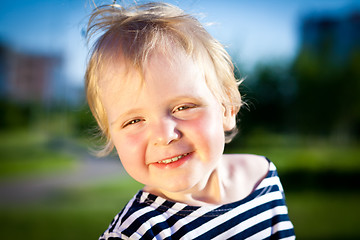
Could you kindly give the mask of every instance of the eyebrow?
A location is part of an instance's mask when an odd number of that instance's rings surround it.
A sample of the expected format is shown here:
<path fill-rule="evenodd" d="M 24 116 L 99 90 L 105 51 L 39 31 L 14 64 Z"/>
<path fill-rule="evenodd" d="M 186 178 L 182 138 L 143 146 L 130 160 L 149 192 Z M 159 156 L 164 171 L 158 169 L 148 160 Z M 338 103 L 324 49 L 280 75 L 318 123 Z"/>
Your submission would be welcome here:
<path fill-rule="evenodd" d="M 182 95 L 178 96 L 172 99 L 171 101 L 176 102 L 176 101 L 185 100 L 193 100 L 199 102 L 204 102 L 203 98 L 204 100 L 204 98 L 198 95 Z"/>

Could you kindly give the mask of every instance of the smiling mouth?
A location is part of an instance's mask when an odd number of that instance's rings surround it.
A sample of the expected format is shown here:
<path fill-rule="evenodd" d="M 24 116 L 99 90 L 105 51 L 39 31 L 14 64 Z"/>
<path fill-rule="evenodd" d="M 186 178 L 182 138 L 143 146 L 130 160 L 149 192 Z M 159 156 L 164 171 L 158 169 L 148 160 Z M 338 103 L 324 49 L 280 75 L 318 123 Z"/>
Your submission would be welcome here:
<path fill-rule="evenodd" d="M 158 163 L 161 163 L 166 164 L 171 163 L 177 161 L 182 158 L 188 155 L 189 155 L 189 153 L 185 153 L 185 154 L 171 158 L 172 159 L 167 159 L 162 161 L 158 161 Z"/>

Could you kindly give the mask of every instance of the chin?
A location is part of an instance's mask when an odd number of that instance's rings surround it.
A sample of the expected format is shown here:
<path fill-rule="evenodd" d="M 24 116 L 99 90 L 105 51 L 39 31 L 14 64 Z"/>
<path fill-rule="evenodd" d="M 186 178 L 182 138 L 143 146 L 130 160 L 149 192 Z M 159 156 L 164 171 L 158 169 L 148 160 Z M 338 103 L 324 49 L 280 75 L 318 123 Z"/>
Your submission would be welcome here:
<path fill-rule="evenodd" d="M 166 184 L 168 185 L 163 186 L 162 190 L 163 190 L 170 193 L 182 193 L 190 191 L 194 186 L 195 184 L 189 182 L 178 180 L 180 181 L 176 181 L 171 184 Z"/>

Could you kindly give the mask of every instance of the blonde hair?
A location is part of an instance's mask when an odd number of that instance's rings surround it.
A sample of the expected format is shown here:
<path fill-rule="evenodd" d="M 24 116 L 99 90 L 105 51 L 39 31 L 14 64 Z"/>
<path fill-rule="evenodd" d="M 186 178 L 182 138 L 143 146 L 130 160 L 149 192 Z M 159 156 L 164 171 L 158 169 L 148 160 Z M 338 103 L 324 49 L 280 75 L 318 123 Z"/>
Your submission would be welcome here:
<path fill-rule="evenodd" d="M 93 46 L 85 75 L 87 100 L 90 108 L 106 141 L 105 146 L 98 152 L 98 156 L 104 156 L 111 152 L 114 147 L 110 136 L 107 115 L 100 99 L 99 81 L 108 63 L 119 58 L 120 54 L 126 61 L 141 72 L 151 53 L 159 51 L 165 54 L 175 47 L 182 50 L 195 61 L 202 70 L 209 88 L 221 104 L 236 115 L 242 105 L 241 96 L 238 90 L 238 83 L 234 75 L 234 67 L 230 57 L 222 45 L 207 32 L 197 19 L 185 13 L 180 9 L 169 4 L 161 3 L 149 3 L 141 5 L 137 5 L 124 8 L 118 5 L 107 5 L 96 8 L 89 20 L 87 34 L 89 41 L 96 35 L 100 34 Z M 225 133 L 226 142 L 230 142 L 237 132 L 236 127 L 231 131 Z"/>

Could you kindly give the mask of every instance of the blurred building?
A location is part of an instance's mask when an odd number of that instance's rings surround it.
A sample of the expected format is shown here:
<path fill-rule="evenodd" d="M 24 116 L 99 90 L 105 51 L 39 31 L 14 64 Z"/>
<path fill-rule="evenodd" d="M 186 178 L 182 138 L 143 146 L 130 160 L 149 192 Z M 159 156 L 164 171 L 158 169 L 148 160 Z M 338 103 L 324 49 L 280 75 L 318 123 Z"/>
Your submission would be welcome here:
<path fill-rule="evenodd" d="M 301 49 L 306 50 L 324 57 L 329 58 L 339 64 L 344 63 L 351 55 L 354 49 L 360 50 L 360 10 L 354 10 L 353 12 L 345 14 L 338 12 L 334 12 L 323 14 L 311 14 L 304 17 L 301 32 L 302 44 Z"/>
<path fill-rule="evenodd" d="M 7 50 L 6 49 L 3 45 L 0 44 L 0 97 L 4 97 L 6 95 L 7 89 L 6 78 L 7 80 L 7 73 L 6 54 Z"/>
<path fill-rule="evenodd" d="M 54 70 L 61 62 L 60 58 L 53 56 L 32 55 L 15 53 L 10 56 L 9 79 L 9 94 L 10 98 L 20 101 L 30 101 L 43 102 L 50 101 L 52 97 L 51 83 L 54 78 Z"/>
<path fill-rule="evenodd" d="M 63 65 L 63 59 L 61 54 L 45 53 L 32 53 L 17 51 L 0 42 L 0 98 L 9 100 L 13 102 L 22 103 L 37 103 L 49 105 L 58 105 L 67 104 L 76 105 L 84 101 L 84 95 L 82 86 L 78 86 L 70 83 L 64 74 Z"/>
<path fill-rule="evenodd" d="M 31 102 L 42 103 L 50 101 L 55 97 L 53 86 L 57 78 L 56 74 L 62 63 L 61 57 L 54 55 L 46 55 L 17 52 L 5 46 L 1 46 L 0 49 L 0 84 L 1 90 L 0 94 L 4 97 L 13 101 L 22 103 L 27 102 Z"/>

